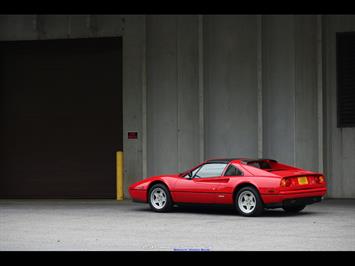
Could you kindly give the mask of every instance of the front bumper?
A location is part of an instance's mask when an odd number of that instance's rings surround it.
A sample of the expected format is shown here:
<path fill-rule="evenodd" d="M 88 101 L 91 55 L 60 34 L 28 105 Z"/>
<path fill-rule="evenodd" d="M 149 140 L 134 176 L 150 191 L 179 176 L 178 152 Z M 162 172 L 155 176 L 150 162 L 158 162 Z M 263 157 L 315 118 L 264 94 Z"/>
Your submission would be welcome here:
<path fill-rule="evenodd" d="M 136 202 L 147 203 L 147 192 L 146 190 L 138 189 L 133 189 L 129 188 L 129 193 L 133 201 Z"/>

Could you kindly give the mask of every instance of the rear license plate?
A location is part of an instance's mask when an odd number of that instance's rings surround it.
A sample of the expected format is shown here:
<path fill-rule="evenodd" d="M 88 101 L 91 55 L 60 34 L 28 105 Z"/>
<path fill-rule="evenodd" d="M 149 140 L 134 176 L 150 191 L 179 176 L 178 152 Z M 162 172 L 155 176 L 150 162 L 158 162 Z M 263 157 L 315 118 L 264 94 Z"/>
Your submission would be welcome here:
<path fill-rule="evenodd" d="M 307 177 L 298 177 L 298 182 L 301 186 L 302 185 L 308 184 L 308 180 Z"/>

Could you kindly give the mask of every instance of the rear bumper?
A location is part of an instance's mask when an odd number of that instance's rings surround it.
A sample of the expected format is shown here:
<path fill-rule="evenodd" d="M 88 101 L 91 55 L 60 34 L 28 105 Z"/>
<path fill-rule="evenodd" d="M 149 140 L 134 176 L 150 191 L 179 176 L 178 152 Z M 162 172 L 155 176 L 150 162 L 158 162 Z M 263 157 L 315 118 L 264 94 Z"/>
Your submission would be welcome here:
<path fill-rule="evenodd" d="M 309 205 L 318 202 L 322 201 L 323 197 L 319 197 L 319 196 L 317 197 L 309 197 L 292 199 L 288 199 L 281 202 L 275 203 L 264 204 L 264 207 L 267 208 L 281 208 L 285 206 L 292 206 Z"/>
<path fill-rule="evenodd" d="M 283 202 L 283 206 L 290 206 L 303 205 L 307 205 L 322 201 L 323 197 L 309 197 L 305 198 L 300 198 L 284 200 Z"/>
<path fill-rule="evenodd" d="M 315 203 L 321 201 L 324 195 L 326 194 L 327 190 L 326 188 L 319 188 L 315 189 L 282 192 L 279 194 L 267 194 L 261 195 L 266 208 L 277 208 L 282 207 L 288 205 L 288 206 L 303 205 L 307 205 Z"/>

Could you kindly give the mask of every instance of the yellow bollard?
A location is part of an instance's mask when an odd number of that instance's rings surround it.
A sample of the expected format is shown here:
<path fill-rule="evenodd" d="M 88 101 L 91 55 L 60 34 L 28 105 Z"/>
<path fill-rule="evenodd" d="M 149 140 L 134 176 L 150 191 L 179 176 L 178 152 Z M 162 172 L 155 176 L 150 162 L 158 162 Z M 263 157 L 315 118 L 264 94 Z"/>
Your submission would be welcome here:
<path fill-rule="evenodd" d="M 123 152 L 121 151 L 117 151 L 116 154 L 116 187 L 117 185 L 116 194 L 117 200 L 122 200 L 124 199 L 123 186 Z"/>

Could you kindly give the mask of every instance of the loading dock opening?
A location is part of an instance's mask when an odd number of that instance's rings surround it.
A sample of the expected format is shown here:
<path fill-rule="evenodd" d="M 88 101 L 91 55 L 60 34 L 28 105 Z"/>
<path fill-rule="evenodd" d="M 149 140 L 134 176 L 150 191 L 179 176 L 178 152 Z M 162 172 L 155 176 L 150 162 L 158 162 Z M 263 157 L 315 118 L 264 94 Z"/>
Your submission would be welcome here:
<path fill-rule="evenodd" d="M 123 149 L 122 129 L 122 37 L 20 41 L 0 42 L 1 137 L 0 162 L 0 198 L 116 198 L 116 152 Z"/>

